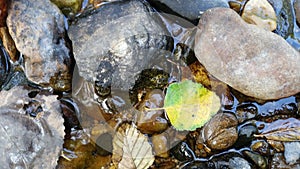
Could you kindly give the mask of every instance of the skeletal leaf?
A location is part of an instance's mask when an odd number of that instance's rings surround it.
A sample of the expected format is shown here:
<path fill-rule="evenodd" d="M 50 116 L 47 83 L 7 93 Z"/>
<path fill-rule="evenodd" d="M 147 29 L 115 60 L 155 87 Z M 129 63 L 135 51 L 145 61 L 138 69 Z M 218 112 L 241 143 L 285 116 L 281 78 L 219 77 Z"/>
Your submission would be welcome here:
<path fill-rule="evenodd" d="M 59 156 L 62 149 L 64 134 L 64 128 L 62 115 L 60 113 L 60 106 L 59 101 L 55 98 L 58 96 L 51 96 L 28 94 L 31 92 L 20 87 L 16 87 L 6 91 L 0 91 L 0 150 L 0 162 L 1 168 L 31 168 L 35 169 L 44 168 L 55 168 Z"/>
<path fill-rule="evenodd" d="M 220 100 L 218 96 L 204 87 L 200 83 L 195 83 L 189 80 L 186 80 L 179 83 L 174 83 L 169 86 L 167 90 L 166 96 L 164 102 L 164 108 L 172 125 L 178 130 L 194 130 L 199 127 L 203 126 L 219 109 L 221 105 L 220 104 Z"/>
<path fill-rule="evenodd" d="M 143 169 L 147 168 L 153 164 L 154 160 L 154 156 L 152 152 L 152 148 L 146 136 L 141 133 L 137 130 L 135 125 L 123 124 L 125 125 L 120 126 L 115 135 L 113 141 L 113 153 L 112 160 L 115 165 L 120 169 Z"/>

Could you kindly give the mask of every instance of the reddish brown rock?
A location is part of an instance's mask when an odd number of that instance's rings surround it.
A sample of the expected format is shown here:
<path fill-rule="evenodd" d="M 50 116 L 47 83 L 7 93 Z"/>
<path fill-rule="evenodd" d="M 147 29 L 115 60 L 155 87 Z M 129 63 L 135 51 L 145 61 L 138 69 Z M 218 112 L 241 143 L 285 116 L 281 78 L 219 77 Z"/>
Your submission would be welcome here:
<path fill-rule="evenodd" d="M 233 10 L 225 8 L 215 8 L 204 13 L 199 23 L 195 41 L 195 53 L 198 59 L 213 76 L 226 83 L 235 89 L 246 95 L 265 100 L 282 98 L 293 95 L 300 92 L 300 54 L 281 37 L 271 32 L 262 29 L 247 23 Z"/>
<path fill-rule="evenodd" d="M 238 137 L 237 128 L 237 123 L 238 125 L 237 119 L 233 114 L 227 113 L 219 113 L 212 117 L 212 119 L 207 123 L 205 125 L 202 130 L 202 136 L 209 147 L 216 150 L 223 150 L 233 145 L 236 141 Z"/>
<path fill-rule="evenodd" d="M 11 60 L 16 61 L 18 60 L 17 51 L 15 44 L 8 31 L 7 27 L 0 27 L 0 37 L 2 41 L 3 45 L 7 51 L 11 59 Z"/>
<path fill-rule="evenodd" d="M 7 12 L 8 0 L 1 0 L 0 3 L 0 27 L 4 27 L 6 25 L 6 21 L 5 21 L 7 16 Z"/>

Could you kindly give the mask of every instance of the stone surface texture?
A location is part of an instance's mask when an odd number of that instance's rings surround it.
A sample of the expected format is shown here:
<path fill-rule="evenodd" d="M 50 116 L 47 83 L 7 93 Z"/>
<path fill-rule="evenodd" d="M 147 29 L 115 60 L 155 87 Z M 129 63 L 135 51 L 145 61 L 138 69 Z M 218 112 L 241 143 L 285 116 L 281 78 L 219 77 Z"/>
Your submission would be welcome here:
<path fill-rule="evenodd" d="M 213 149 L 218 150 L 222 150 L 226 149 L 234 144 L 238 138 L 237 127 L 238 122 L 236 118 L 233 114 L 227 113 L 218 113 L 210 119 L 210 121 L 204 125 L 201 136 L 205 139 L 204 140 L 207 144 L 207 146 Z"/>
<path fill-rule="evenodd" d="M 69 59 L 69 49 L 65 46 L 64 33 L 64 24 L 63 15 L 57 7 L 48 0 L 41 0 L 37 1 L 33 0 L 13 0 L 10 4 L 7 20 L 7 25 L 18 50 L 25 56 L 25 72 L 29 80 L 39 84 L 48 84 L 52 76 L 59 74 L 65 74 L 68 70 L 67 63 Z"/>
<path fill-rule="evenodd" d="M 300 0 L 295 0 L 294 3 L 294 7 L 296 18 L 298 25 L 300 24 Z"/>
<path fill-rule="evenodd" d="M 260 28 L 254 25 L 248 24 L 233 10 L 225 8 L 215 8 L 204 13 L 199 23 L 195 39 L 195 54 L 198 59 L 213 76 L 226 83 L 235 89 L 246 95 L 264 100 L 277 99 L 293 95 L 300 91 L 300 57 L 299 52 L 292 47 L 281 37 L 273 33 Z"/>
<path fill-rule="evenodd" d="M 266 0 L 251 0 L 247 2 L 243 10 L 242 17 L 247 23 L 253 24 L 264 29 L 272 31 L 276 29 L 277 23 L 276 24 L 277 18 L 275 12 L 271 4 Z"/>
<path fill-rule="evenodd" d="M 22 87 L 18 86 L 13 88 L 8 91 L 3 90 L 0 94 L 1 101 L 0 106 L 0 118 L 1 122 L 0 133 L 0 153 L 1 157 L 0 162 L 1 168 L 30 168 L 34 169 L 49 168 L 55 168 L 57 164 L 57 161 L 63 148 L 64 138 L 64 120 L 61 113 L 60 103 L 55 95 L 49 96 L 39 94 L 33 98 L 28 97 L 30 92 Z M 37 113 L 35 117 L 29 115 Z"/>
<path fill-rule="evenodd" d="M 118 1 L 106 4 L 101 7 L 91 15 L 85 16 L 79 19 L 78 22 L 71 25 L 68 32 L 73 44 L 74 54 L 80 75 L 90 82 L 97 81 L 105 87 L 110 86 L 126 90 L 134 86 L 137 75 L 143 70 L 149 68 L 156 62 L 160 62 L 159 58 L 164 58 L 170 51 L 173 47 L 173 43 L 169 43 L 169 34 L 163 25 L 160 19 L 146 1 L 131 0 L 133 1 Z"/>
<path fill-rule="evenodd" d="M 229 7 L 227 0 L 149 0 L 152 1 L 155 5 L 156 3 L 158 8 L 163 8 L 164 5 L 171 9 L 172 11 L 177 13 L 182 16 L 190 20 L 195 20 L 200 18 L 201 14 L 207 10 L 208 9 L 218 7 Z"/>

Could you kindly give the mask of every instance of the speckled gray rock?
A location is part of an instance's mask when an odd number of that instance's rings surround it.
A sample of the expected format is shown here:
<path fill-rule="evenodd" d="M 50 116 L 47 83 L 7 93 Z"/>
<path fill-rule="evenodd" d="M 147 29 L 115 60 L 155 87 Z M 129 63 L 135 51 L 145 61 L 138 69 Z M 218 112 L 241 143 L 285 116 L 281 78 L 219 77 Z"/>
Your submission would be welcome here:
<path fill-rule="evenodd" d="M 286 142 L 282 143 L 284 144 L 285 151 L 284 149 L 284 155 L 286 163 L 290 165 L 299 164 L 300 158 L 300 142 L 298 141 L 296 142 Z"/>
<path fill-rule="evenodd" d="M 64 35 L 64 24 L 63 15 L 57 7 L 48 0 L 12 0 L 9 9 L 7 20 L 7 26 L 12 37 L 16 44 L 17 49 L 23 54 L 25 55 L 25 72 L 29 80 L 39 84 L 47 84 L 52 76 L 66 73 L 68 70 L 67 63 L 69 59 L 69 49 L 65 46 Z"/>
<path fill-rule="evenodd" d="M 195 20 L 200 18 L 201 14 L 207 10 L 208 9 L 218 7 L 228 7 L 229 9 L 229 5 L 227 1 L 228 0 L 149 0 L 158 6 L 156 7 L 159 8 L 164 11 L 164 5 L 168 7 L 175 12 L 184 17 L 190 20 Z"/>
<path fill-rule="evenodd" d="M 229 168 L 232 169 L 251 169 L 251 167 L 248 161 L 240 157 L 234 157 L 230 159 L 229 160 Z"/>
<path fill-rule="evenodd" d="M 265 100 L 282 98 L 293 95 L 300 92 L 300 57 L 299 52 L 292 47 L 281 37 L 271 32 L 266 31 L 253 25 L 248 24 L 242 20 L 240 16 L 231 9 L 223 8 L 217 8 L 209 10 L 202 15 L 198 27 L 195 39 L 195 53 L 198 59 L 213 76 L 226 83 L 235 89 L 246 95 Z"/>
<path fill-rule="evenodd" d="M 105 88 L 109 86 L 126 90 L 132 87 L 136 79 L 136 75 L 146 68 L 150 68 L 154 62 L 160 62 L 160 58 L 165 58 L 169 53 L 173 46 L 166 30 L 157 14 L 152 12 L 154 10 L 144 1 L 135 0 L 129 1 L 124 0 L 106 4 L 102 6 L 90 16 L 86 16 L 78 19 L 78 22 L 70 26 L 68 33 L 73 43 L 74 54 L 79 71 L 80 76 L 91 82 L 96 81 Z"/>
<path fill-rule="evenodd" d="M 56 98 L 58 96 L 47 96 L 38 94 L 33 98 L 29 97 L 29 91 L 20 86 L 11 89 L 8 91 L 3 90 L 0 94 L 0 98 L 2 101 L 0 104 L 0 119 L 1 123 L 0 128 L 0 156 L 1 154 L 0 162 L 1 168 L 11 168 L 15 169 L 26 168 L 38 169 L 45 168 L 55 168 L 62 149 L 63 149 L 64 129 L 64 121 L 61 114 L 60 103 Z"/>

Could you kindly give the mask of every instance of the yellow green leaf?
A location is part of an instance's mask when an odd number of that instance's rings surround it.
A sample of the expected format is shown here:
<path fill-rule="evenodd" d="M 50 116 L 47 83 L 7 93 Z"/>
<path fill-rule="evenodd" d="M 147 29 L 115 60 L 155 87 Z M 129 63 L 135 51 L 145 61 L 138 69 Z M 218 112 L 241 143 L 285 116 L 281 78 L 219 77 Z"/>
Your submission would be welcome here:
<path fill-rule="evenodd" d="M 171 123 L 177 130 L 189 130 L 191 131 L 202 126 L 215 114 L 216 114 L 220 107 L 220 100 L 218 96 L 201 85 L 202 84 L 192 82 L 191 80 L 186 80 L 179 83 L 174 83 L 169 86 L 167 90 L 166 96 L 164 102 L 164 108 Z"/>

